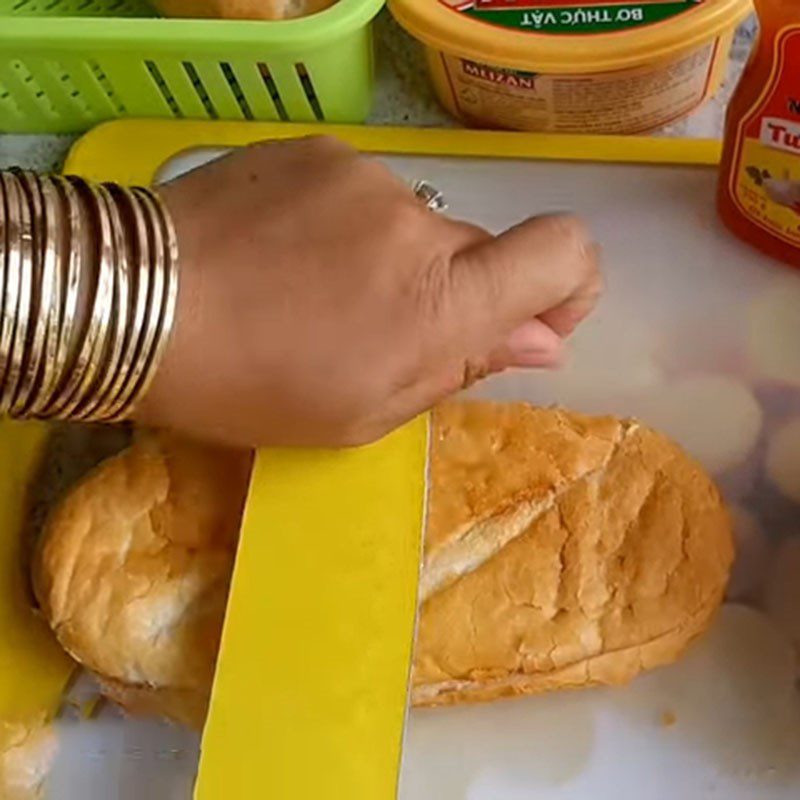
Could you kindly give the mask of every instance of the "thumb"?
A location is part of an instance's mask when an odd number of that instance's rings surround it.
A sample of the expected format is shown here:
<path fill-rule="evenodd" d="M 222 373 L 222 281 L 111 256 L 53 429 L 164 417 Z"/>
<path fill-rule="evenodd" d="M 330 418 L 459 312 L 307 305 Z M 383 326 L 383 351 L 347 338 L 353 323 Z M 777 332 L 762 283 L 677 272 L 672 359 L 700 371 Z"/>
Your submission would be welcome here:
<path fill-rule="evenodd" d="M 525 322 L 554 311 L 576 297 L 583 297 L 599 285 L 598 250 L 585 226 L 575 216 L 553 215 L 529 219 L 496 237 L 484 240 L 458 253 L 451 262 L 448 310 L 454 315 L 451 329 L 466 337 L 468 350 L 483 349 L 504 339 Z"/>

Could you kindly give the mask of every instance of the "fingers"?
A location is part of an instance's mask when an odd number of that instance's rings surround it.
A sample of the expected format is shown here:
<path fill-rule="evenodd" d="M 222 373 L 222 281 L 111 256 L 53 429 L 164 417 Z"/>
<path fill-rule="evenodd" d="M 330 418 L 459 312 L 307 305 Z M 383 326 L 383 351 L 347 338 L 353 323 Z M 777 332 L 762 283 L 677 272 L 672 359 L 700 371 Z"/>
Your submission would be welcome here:
<path fill-rule="evenodd" d="M 591 312 L 597 304 L 604 288 L 604 282 L 599 269 L 595 269 L 583 284 L 565 301 L 560 305 L 539 315 L 540 320 L 561 337 L 568 337 L 575 329 Z M 599 264 L 600 250 L 599 245 L 592 245 L 595 265 Z"/>
<path fill-rule="evenodd" d="M 569 333 L 594 305 L 601 287 L 598 264 L 598 249 L 583 224 L 571 216 L 548 216 L 531 219 L 498 236 L 461 251 L 451 262 L 450 290 L 453 294 L 448 305 L 463 319 L 468 319 L 482 326 L 482 335 L 501 333 L 507 335 L 527 321 L 538 318 L 559 335 Z"/>
<path fill-rule="evenodd" d="M 494 351 L 490 358 L 491 371 L 497 371 L 511 367 L 520 367 L 537 368 L 554 367 L 560 364 L 563 357 L 564 343 L 560 335 L 546 323 L 537 318 L 524 323 L 513 331 L 502 347 Z"/>

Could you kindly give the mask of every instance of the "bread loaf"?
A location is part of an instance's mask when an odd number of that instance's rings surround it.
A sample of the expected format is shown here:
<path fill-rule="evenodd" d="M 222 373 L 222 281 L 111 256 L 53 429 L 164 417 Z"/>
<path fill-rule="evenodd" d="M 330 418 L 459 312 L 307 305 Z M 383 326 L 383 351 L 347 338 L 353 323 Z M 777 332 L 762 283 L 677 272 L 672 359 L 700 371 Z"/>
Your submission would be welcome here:
<path fill-rule="evenodd" d="M 308 16 L 319 12 L 334 4 L 337 0 L 154 0 L 153 4 L 162 15 L 169 17 L 228 19 L 246 20 L 282 20 Z"/>
<path fill-rule="evenodd" d="M 45 782 L 50 772 L 57 750 L 57 739 L 53 727 L 42 720 L 31 720 L 29 724 L 0 722 L 0 799 L 5 800 L 40 800 Z"/>
<path fill-rule="evenodd" d="M 412 703 L 435 705 L 598 684 L 623 684 L 642 670 L 672 661 L 707 627 L 724 594 L 733 554 L 730 522 L 719 493 L 702 469 L 665 437 L 634 422 L 585 416 L 519 404 L 456 403 L 440 407 L 433 415 L 429 505 L 420 593 L 420 619 L 413 666 Z M 147 438 L 106 463 L 67 496 L 48 522 L 34 569 L 34 582 L 40 605 L 66 650 L 100 677 L 109 695 L 133 711 L 162 714 L 198 727 L 205 717 L 251 457 L 165 437 Z"/>

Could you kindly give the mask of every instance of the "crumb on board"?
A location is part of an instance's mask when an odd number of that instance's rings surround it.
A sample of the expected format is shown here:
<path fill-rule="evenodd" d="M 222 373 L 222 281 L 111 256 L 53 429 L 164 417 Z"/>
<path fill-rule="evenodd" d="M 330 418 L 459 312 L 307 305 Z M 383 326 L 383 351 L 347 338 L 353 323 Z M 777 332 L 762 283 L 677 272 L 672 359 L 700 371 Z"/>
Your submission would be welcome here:
<path fill-rule="evenodd" d="M 662 727 L 668 728 L 674 726 L 677 722 L 677 715 L 672 711 L 668 710 L 662 712 L 660 720 Z"/>

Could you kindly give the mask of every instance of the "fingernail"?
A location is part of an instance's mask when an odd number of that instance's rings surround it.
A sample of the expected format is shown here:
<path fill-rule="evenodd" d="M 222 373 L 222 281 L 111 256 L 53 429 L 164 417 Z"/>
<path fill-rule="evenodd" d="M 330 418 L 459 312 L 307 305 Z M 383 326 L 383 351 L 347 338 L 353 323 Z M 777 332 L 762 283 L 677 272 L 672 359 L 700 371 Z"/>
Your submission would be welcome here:
<path fill-rule="evenodd" d="M 546 353 L 561 346 L 561 337 L 551 328 L 540 320 L 534 319 L 525 323 L 512 332 L 506 341 L 506 345 L 512 353 Z"/>
<path fill-rule="evenodd" d="M 549 367 L 556 367 L 564 363 L 565 357 L 565 347 L 563 342 L 559 339 L 557 343 L 546 348 L 522 349 L 510 352 L 510 359 L 513 365 L 519 367 L 530 367 L 540 368 Z"/>
<path fill-rule="evenodd" d="M 536 353 L 525 353 L 515 354 L 511 366 L 518 368 L 556 368 L 562 364 L 563 358 L 561 354 L 557 352 L 534 354 Z"/>

